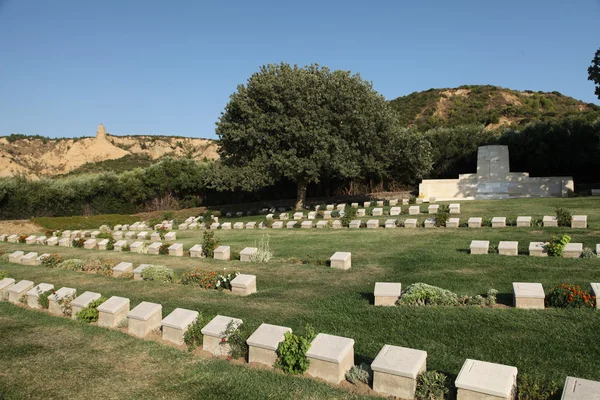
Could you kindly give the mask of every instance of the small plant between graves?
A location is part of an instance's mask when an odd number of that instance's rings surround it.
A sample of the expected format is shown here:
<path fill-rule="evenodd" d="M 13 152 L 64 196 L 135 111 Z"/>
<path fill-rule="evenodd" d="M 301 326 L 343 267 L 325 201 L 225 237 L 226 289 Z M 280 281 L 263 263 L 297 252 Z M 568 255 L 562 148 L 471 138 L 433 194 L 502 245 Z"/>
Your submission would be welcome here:
<path fill-rule="evenodd" d="M 103 296 L 89 303 L 87 307 L 82 308 L 76 315 L 77 319 L 89 323 L 98 321 L 99 313 L 97 309 L 98 306 L 107 301 L 107 298 Z"/>
<path fill-rule="evenodd" d="M 49 307 L 49 301 L 48 297 L 56 293 L 53 289 L 52 289 L 47 291 L 39 293 L 38 302 L 40 306 L 44 309 L 48 309 Z"/>
<path fill-rule="evenodd" d="M 164 255 L 168 255 L 169 253 L 169 247 L 173 244 L 171 243 L 163 243 L 159 248 L 159 254 Z"/>
<path fill-rule="evenodd" d="M 27 236 L 23 235 L 22 235 L 18 237 L 17 241 L 22 244 L 26 243 Z"/>
<path fill-rule="evenodd" d="M 550 240 L 546 245 L 546 249 L 549 256 L 554 257 L 561 257 L 564 249 L 566 245 L 571 241 L 571 237 L 567 235 L 563 235 L 562 237 L 552 236 Z"/>
<path fill-rule="evenodd" d="M 455 293 L 445 289 L 423 283 L 415 283 L 407 287 L 403 292 L 398 304 L 402 305 L 423 306 L 474 306 L 491 307 L 495 305 L 498 291 L 490 288 L 485 296 L 480 295 L 472 296 L 467 295 L 459 296 Z"/>
<path fill-rule="evenodd" d="M 231 359 L 246 359 L 248 354 L 248 345 L 246 342 L 250 334 L 249 330 L 244 323 L 237 325 L 234 321 L 230 321 L 227 326 L 225 331 L 221 333 L 224 336 L 221 340 L 221 345 L 229 344 L 229 350 L 228 354 Z"/>
<path fill-rule="evenodd" d="M 594 251 L 594 250 L 588 247 L 584 247 L 581 256 L 581 258 L 587 258 L 585 259 L 593 258 L 597 258 L 598 256 Z"/>
<path fill-rule="evenodd" d="M 429 371 L 426 371 L 418 375 L 417 380 L 417 385 L 415 393 L 415 399 L 420 400 L 445 400 L 450 392 L 451 384 L 447 376 L 443 373 L 433 370 Z"/>
<path fill-rule="evenodd" d="M 357 208 L 353 207 L 350 207 L 345 209 L 345 214 L 341 219 L 342 225 L 345 227 L 349 227 L 351 221 L 355 219 L 356 219 L 357 212 Z"/>
<path fill-rule="evenodd" d="M 71 317 L 72 315 L 72 306 L 71 304 L 75 297 L 74 293 L 59 299 L 58 303 L 64 316 L 67 317 Z"/>
<path fill-rule="evenodd" d="M 83 260 L 79 259 L 68 259 L 55 266 L 56 269 L 66 270 L 73 271 L 83 271 L 83 267 L 84 263 Z"/>
<path fill-rule="evenodd" d="M 557 222 L 558 226 L 562 226 L 569 227 L 571 224 L 572 216 L 571 212 L 564 208 L 558 208 L 554 211 L 556 212 Z"/>
<path fill-rule="evenodd" d="M 60 254 L 56 253 L 53 253 L 48 256 L 44 258 L 43 259 L 41 265 L 48 268 L 56 268 L 59 264 L 63 262 L 63 258 Z"/>
<path fill-rule="evenodd" d="M 168 231 L 167 227 L 163 225 L 159 226 L 154 230 L 160 235 L 160 239 L 164 241 L 165 235 Z"/>
<path fill-rule="evenodd" d="M 575 285 L 562 284 L 551 289 L 547 297 L 548 305 L 552 307 L 561 308 L 594 308 L 597 300 L 595 296 Z"/>
<path fill-rule="evenodd" d="M 174 272 L 172 269 L 165 266 L 159 265 L 151 265 L 142 270 L 141 276 L 143 280 L 156 281 L 167 283 L 173 283 Z"/>
<path fill-rule="evenodd" d="M 517 392 L 518 390 L 517 399 L 520 400 L 543 400 L 552 399 L 558 396 L 561 385 L 554 381 L 547 381 L 535 376 L 524 374 L 518 374 L 517 381 Z"/>
<path fill-rule="evenodd" d="M 0 271 L 0 280 L 3 279 L 7 277 L 7 272 L 5 270 L 1 270 L 3 271 Z"/>
<path fill-rule="evenodd" d="M 202 251 L 203 255 L 208 258 L 213 258 L 214 254 L 214 250 L 219 246 L 220 240 L 214 236 L 214 231 L 210 230 L 204 232 L 203 236 Z"/>
<path fill-rule="evenodd" d="M 435 216 L 435 226 L 438 227 L 442 227 L 446 226 L 446 224 L 450 216 L 448 206 L 444 205 L 440 206 Z"/>
<path fill-rule="evenodd" d="M 260 241 L 257 245 L 257 251 L 250 255 L 250 261 L 253 262 L 266 263 L 270 261 L 273 257 L 273 253 L 270 249 L 269 244 L 269 235 L 267 235 L 267 238 L 261 237 Z"/>
<path fill-rule="evenodd" d="M 359 366 L 355 365 L 346 373 L 345 378 L 350 382 L 355 385 L 360 383 L 365 384 L 369 384 L 371 379 L 372 371 L 369 365 L 365 363 L 361 363 Z"/>
<path fill-rule="evenodd" d="M 285 373 L 293 375 L 305 373 L 308 369 L 310 362 L 306 356 L 307 352 L 310 348 L 312 340 L 317 336 L 313 328 L 308 323 L 305 327 L 305 333 L 302 335 L 297 335 L 291 332 L 286 332 L 283 341 L 279 343 L 277 350 L 278 359 L 275 364 L 275 367 L 280 369 Z"/>
<path fill-rule="evenodd" d="M 84 247 L 85 239 L 83 238 L 78 238 L 80 239 L 76 239 L 72 240 L 72 247 L 77 248 L 82 248 Z"/>
<path fill-rule="evenodd" d="M 199 312 L 197 320 L 188 327 L 184 334 L 184 342 L 188 347 L 188 351 L 191 351 L 197 347 L 201 346 L 203 343 L 203 335 L 201 331 L 202 329 L 211 319 Z"/>

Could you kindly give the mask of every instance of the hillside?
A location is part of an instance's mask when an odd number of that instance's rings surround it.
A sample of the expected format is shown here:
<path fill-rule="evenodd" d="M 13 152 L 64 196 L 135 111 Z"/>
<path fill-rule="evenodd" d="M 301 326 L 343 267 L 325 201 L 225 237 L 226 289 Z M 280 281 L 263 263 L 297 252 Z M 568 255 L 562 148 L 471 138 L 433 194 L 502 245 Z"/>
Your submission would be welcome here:
<path fill-rule="evenodd" d="M 462 86 L 458 88 L 430 89 L 426 91 L 413 93 L 390 101 L 390 105 L 398 112 L 402 125 L 415 126 L 423 130 L 443 126 L 454 126 L 466 124 L 483 124 L 490 130 L 511 126 L 522 125 L 530 122 L 541 121 L 550 121 L 573 115 L 592 113 L 600 116 L 600 106 L 583 102 L 556 92 L 551 93 L 527 91 L 523 92 L 489 85 L 484 86 Z"/>
<path fill-rule="evenodd" d="M 120 169 L 147 165 L 163 156 L 188 157 L 198 160 L 218 158 L 216 142 L 208 139 L 160 136 L 115 136 L 107 133 L 101 124 L 95 137 L 90 137 L 67 139 L 51 139 L 39 136 L 12 135 L 7 137 L 0 137 L 0 178 L 20 174 L 33 178 L 65 174 L 78 169 L 84 172 L 93 172 L 96 164 L 102 170 L 114 169 L 110 166 L 120 166 Z M 109 160 L 120 160 L 111 164 Z"/>

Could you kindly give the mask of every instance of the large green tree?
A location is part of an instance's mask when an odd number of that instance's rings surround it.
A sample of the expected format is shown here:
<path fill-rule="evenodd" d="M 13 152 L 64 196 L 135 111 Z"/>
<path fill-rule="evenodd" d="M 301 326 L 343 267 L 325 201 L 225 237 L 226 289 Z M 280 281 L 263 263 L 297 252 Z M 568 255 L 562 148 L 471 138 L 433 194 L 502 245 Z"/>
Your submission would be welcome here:
<path fill-rule="evenodd" d="M 217 123 L 217 133 L 220 138 L 220 154 L 225 165 L 252 171 L 262 178 L 252 180 L 257 185 L 265 185 L 283 178 L 295 182 L 297 186 L 296 208 L 301 208 L 305 202 L 308 183 L 319 182 L 323 178 L 354 178 L 369 177 L 384 178 L 390 171 L 393 163 L 397 167 L 404 162 L 395 158 L 399 146 L 408 146 L 397 139 L 399 130 L 394 112 L 389 107 L 384 98 L 375 91 L 370 83 L 346 71 L 332 71 L 328 68 L 313 64 L 303 68 L 282 63 L 277 65 L 262 66 L 259 71 L 251 76 L 245 85 L 239 85 Z M 429 167 L 419 165 L 418 172 Z"/>
<path fill-rule="evenodd" d="M 594 82 L 596 86 L 595 89 L 595 93 L 600 100 L 600 48 L 596 52 L 591 64 L 588 69 L 588 79 Z"/>

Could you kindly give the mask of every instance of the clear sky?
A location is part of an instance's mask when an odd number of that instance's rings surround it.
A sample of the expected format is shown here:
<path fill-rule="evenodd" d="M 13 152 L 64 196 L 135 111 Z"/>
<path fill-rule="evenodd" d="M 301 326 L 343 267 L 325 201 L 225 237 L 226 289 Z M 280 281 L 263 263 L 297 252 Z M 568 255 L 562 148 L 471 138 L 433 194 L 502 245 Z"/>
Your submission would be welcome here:
<path fill-rule="evenodd" d="M 214 127 L 232 92 L 263 64 L 283 62 L 302 65 L 314 63 L 359 73 L 388 99 L 431 88 L 454 87 L 466 84 L 490 84 L 521 90 L 557 91 L 584 101 L 599 103 L 586 72 L 600 43 L 600 0 L 464 0 L 316 1 L 232 0 L 228 1 L 80 0 L 0 0 L 0 135 L 19 133 L 59 137 L 94 136 L 98 123 L 103 123 L 110 134 L 160 134 L 215 138 Z"/>

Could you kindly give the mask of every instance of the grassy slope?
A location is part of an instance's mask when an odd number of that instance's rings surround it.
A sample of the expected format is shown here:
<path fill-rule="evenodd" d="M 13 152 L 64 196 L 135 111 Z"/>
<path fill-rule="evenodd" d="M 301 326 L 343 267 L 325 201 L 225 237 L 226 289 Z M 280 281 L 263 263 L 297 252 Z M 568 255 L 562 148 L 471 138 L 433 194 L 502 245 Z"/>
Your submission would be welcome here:
<path fill-rule="evenodd" d="M 523 251 L 530 241 L 546 241 L 551 234 L 569 233 L 575 241 L 591 247 L 600 242 L 600 198 L 533 199 L 485 202 L 464 202 L 461 219 L 473 214 L 487 216 L 550 215 L 557 205 L 590 216 L 590 229 L 572 230 L 568 228 L 438 229 L 358 231 L 345 230 L 217 231 L 222 243 L 232 246 L 233 252 L 252 245 L 264 234 L 269 234 L 271 247 L 279 259 L 265 265 L 107 252 L 65 249 L 59 251 L 70 257 L 94 257 L 117 258 L 137 264 L 144 262 L 165 264 L 177 270 L 234 268 L 257 275 L 259 293 L 244 299 L 213 291 L 204 291 L 180 285 L 167 285 L 150 282 L 136 282 L 80 273 L 2 263 L 0 267 L 16 278 L 51 283 L 58 287 L 67 286 L 130 298 L 133 306 L 143 300 L 162 303 L 165 315 L 177 307 L 198 309 L 209 315 L 219 314 L 242 318 L 254 328 L 264 322 L 300 329 L 309 321 L 317 331 L 355 338 L 356 362 L 371 360 L 385 343 L 428 350 L 428 368 L 456 375 L 466 357 L 518 366 L 520 373 L 532 373 L 562 382 L 567 375 L 600 380 L 600 349 L 596 344 L 596 329 L 600 322 L 600 313 L 590 310 L 558 310 L 530 311 L 513 309 L 447 308 L 373 308 L 372 303 L 373 284 L 377 281 L 397 281 L 406 285 L 420 281 L 450 289 L 460 294 L 483 294 L 492 286 L 500 291 L 499 302 L 511 304 L 512 281 L 541 282 L 546 289 L 563 282 L 577 284 L 587 289 L 591 281 L 600 281 L 600 259 L 544 259 L 527 257 L 473 256 L 466 253 L 471 239 L 488 239 L 495 245 L 501 240 L 518 240 Z M 353 251 L 353 268 L 348 271 L 332 270 L 326 267 L 300 264 L 292 259 L 326 260 L 334 251 Z M 199 231 L 180 231 L 177 236 L 187 249 L 202 240 Z M 40 253 L 49 250 L 45 247 L 1 243 L 0 250 L 26 249 Z M 32 356 L 32 364 L 43 363 L 43 358 Z M 48 379 L 45 384 L 50 388 L 57 385 Z M 5 379 L 17 379 L 12 372 Z M 161 381 L 153 378 L 159 388 Z"/>

